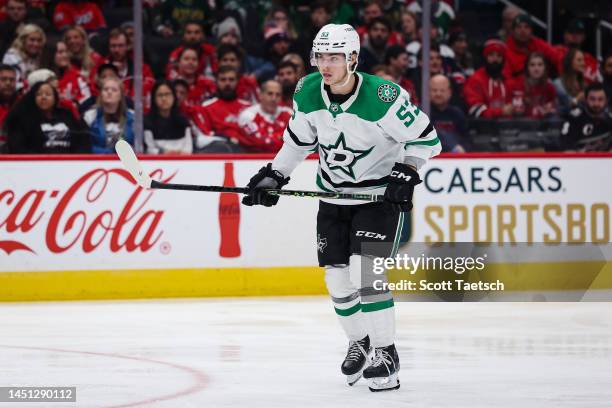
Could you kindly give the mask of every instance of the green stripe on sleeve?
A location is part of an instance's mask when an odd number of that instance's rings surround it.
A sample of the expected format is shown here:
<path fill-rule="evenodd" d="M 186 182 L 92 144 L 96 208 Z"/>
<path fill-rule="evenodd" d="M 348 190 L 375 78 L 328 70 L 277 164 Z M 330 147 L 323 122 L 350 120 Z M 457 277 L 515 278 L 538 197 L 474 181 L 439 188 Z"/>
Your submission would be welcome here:
<path fill-rule="evenodd" d="M 412 145 L 422 145 L 433 146 L 439 144 L 440 142 L 439 138 L 437 136 L 433 139 L 424 141 L 418 141 L 406 142 L 405 145 L 405 149 Z"/>

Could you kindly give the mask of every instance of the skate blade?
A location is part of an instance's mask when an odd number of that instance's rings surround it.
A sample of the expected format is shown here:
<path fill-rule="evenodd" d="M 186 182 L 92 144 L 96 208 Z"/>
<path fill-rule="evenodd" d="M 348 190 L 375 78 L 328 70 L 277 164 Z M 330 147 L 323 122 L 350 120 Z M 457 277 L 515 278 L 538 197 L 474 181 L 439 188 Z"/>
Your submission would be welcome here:
<path fill-rule="evenodd" d="M 400 381 L 396 372 L 388 377 L 382 377 L 374 378 L 370 379 L 369 387 L 370 391 L 375 392 L 391 390 L 400 389 Z"/>
<path fill-rule="evenodd" d="M 347 384 L 350 386 L 352 386 L 360 380 L 362 376 L 362 372 L 363 370 L 359 371 L 361 372 L 352 375 L 348 375 L 347 378 Z"/>

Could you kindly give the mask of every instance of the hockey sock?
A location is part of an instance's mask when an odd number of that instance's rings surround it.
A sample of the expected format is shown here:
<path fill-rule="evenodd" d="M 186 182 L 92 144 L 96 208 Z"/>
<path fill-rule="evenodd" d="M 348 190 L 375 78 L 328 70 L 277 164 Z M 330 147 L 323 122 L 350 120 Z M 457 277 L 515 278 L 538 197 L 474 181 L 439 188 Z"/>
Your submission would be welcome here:
<path fill-rule="evenodd" d="M 387 290 L 377 290 L 373 288 L 373 280 L 382 280 L 386 283 L 386 277 L 384 274 L 380 275 L 374 275 L 370 268 L 366 268 L 362 271 L 361 265 L 362 261 L 362 255 L 352 255 L 350 258 L 350 274 L 353 284 L 360 288 L 361 308 L 362 320 L 366 331 L 370 337 L 370 340 L 373 347 L 381 347 L 388 346 L 394 343 L 395 333 L 395 321 L 394 304 L 392 294 Z"/>
<path fill-rule="evenodd" d="M 361 340 L 368 334 L 363 324 L 359 292 L 356 286 L 353 285 L 349 276 L 349 267 L 345 265 L 343 266 L 327 266 L 325 270 L 325 281 L 334 306 L 335 312 L 337 314 L 339 321 L 349 340 Z"/>

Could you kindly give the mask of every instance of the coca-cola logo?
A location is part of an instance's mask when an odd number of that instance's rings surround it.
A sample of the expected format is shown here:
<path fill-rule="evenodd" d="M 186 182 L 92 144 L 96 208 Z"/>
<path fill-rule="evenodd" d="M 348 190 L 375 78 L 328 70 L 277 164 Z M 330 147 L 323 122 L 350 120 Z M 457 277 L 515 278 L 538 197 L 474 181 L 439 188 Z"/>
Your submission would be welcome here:
<path fill-rule="evenodd" d="M 130 252 L 139 251 L 146 252 L 159 242 L 163 232 L 159 227 L 164 214 L 164 210 L 145 209 L 155 190 L 144 190 L 136 186 L 134 181 L 127 171 L 122 169 L 104 169 L 98 168 L 84 174 L 62 193 L 58 190 L 45 190 L 31 189 L 22 194 L 12 190 L 0 191 L 0 234 L 14 235 L 17 239 L 0 239 L 0 249 L 8 255 L 17 251 L 38 252 L 40 248 L 34 248 L 27 238 L 40 233 L 44 234 L 44 242 L 49 252 L 57 254 L 79 249 L 88 254 L 103 246 L 114 253 L 122 251 Z M 117 185 L 122 182 L 127 182 L 133 186 L 126 201 L 124 193 L 119 195 Z M 175 173 L 164 179 L 162 170 L 158 169 L 151 173 L 151 177 L 167 182 L 173 178 Z"/>

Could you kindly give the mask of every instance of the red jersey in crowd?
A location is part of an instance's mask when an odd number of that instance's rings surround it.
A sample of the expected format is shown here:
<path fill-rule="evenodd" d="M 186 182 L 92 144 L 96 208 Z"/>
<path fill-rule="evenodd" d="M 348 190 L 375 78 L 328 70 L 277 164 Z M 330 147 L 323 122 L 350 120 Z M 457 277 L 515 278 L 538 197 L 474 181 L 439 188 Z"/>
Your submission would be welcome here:
<path fill-rule="evenodd" d="M 4 103 L 0 102 L 0 147 L 6 144 L 7 140 L 7 136 L 4 132 L 4 123 L 8 114 L 17 101 L 18 98 L 16 98 L 9 102 Z"/>
<path fill-rule="evenodd" d="M 596 58 L 592 55 L 586 51 L 582 51 L 583 55 L 584 55 L 585 67 L 584 77 L 587 83 L 588 84 L 594 82 L 600 82 L 601 80 L 598 66 L 598 62 Z M 569 50 L 568 46 L 562 45 L 558 45 L 554 47 L 556 52 L 558 53 L 558 65 L 557 70 L 560 75 L 563 71 L 563 59 Z"/>
<path fill-rule="evenodd" d="M 249 102 L 250 104 L 257 103 L 259 99 L 259 86 L 255 77 L 250 75 L 241 75 L 238 81 L 236 90 L 238 98 Z"/>
<path fill-rule="evenodd" d="M 189 87 L 186 103 L 190 105 L 200 106 L 204 102 L 212 97 L 216 92 L 216 85 L 214 81 L 204 76 L 199 76 L 195 82 L 191 85 Z"/>
<path fill-rule="evenodd" d="M 271 114 L 264 111 L 260 104 L 256 104 L 242 111 L 239 117 L 239 124 L 245 136 L 244 141 L 240 144 L 254 152 L 276 152 L 282 147 L 283 141 L 283 134 L 292 114 L 292 110 L 286 107 L 278 106 L 275 113 Z"/>
<path fill-rule="evenodd" d="M 521 76 L 508 81 L 507 88 L 508 102 L 512 103 L 514 109 L 514 113 L 522 116 L 537 119 L 543 118 L 545 116 L 556 112 L 557 93 L 554 86 L 550 80 L 548 80 L 542 83 L 529 86 L 526 83 L 525 77 Z"/>
<path fill-rule="evenodd" d="M 468 111 L 469 115 L 479 118 L 493 118 L 502 116 L 502 107 L 506 104 L 507 96 L 506 85 L 504 79 L 495 79 L 490 77 L 483 66 L 467 79 L 464 87 L 464 97 L 468 107 Z"/>
<path fill-rule="evenodd" d="M 532 52 L 537 51 L 542 53 L 548 61 L 551 69 L 556 69 L 559 62 L 559 54 L 548 42 L 533 36 L 527 46 L 527 50 L 519 48 L 513 37 L 510 35 L 506 41 L 505 63 L 503 70 L 503 76 L 506 78 L 516 77 L 524 74 L 524 67 L 529 54 Z"/>
<path fill-rule="evenodd" d="M 91 92 L 87 82 L 80 74 L 80 70 L 72 66 L 66 70 L 58 82 L 59 92 L 61 97 L 75 101 L 80 104 L 91 96 Z"/>
<path fill-rule="evenodd" d="M 249 139 L 245 138 L 241 129 L 238 123 L 238 118 L 240 114 L 244 109 L 248 108 L 251 104 L 246 101 L 240 99 L 228 100 L 224 100 L 216 97 L 204 102 L 200 111 L 203 116 L 204 122 L 203 130 L 205 134 L 212 136 L 223 136 L 242 145 L 245 143 L 249 144 Z"/>
<path fill-rule="evenodd" d="M 199 60 L 198 71 L 198 75 L 204 75 L 209 77 L 213 77 L 217 67 L 216 52 L 215 47 L 209 44 L 201 44 L 200 47 L 201 48 Z M 183 46 L 179 46 L 171 52 L 166 67 L 166 78 L 169 80 L 173 80 L 179 77 L 176 67 L 180 53 L 181 53 L 184 47 Z"/>
<path fill-rule="evenodd" d="M 55 8 L 53 14 L 53 22 L 56 28 L 60 31 L 74 25 L 82 26 L 87 31 L 95 31 L 106 27 L 106 21 L 98 5 L 94 2 L 66 2 L 60 1 Z"/>

